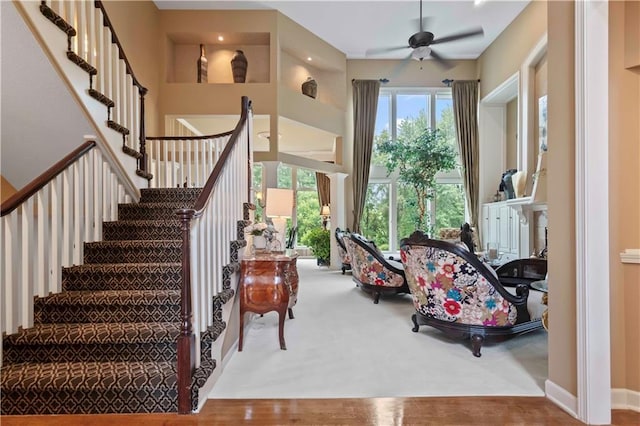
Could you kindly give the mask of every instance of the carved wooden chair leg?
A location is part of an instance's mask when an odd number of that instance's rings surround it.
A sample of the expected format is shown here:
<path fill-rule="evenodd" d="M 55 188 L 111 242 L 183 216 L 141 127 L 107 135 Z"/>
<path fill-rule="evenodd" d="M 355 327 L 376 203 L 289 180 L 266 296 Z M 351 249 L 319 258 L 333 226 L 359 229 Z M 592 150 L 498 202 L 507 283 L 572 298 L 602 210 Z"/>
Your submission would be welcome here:
<path fill-rule="evenodd" d="M 284 326 L 286 310 L 281 310 L 283 311 L 279 311 L 279 336 L 280 346 L 281 350 L 287 350 L 284 337 Z"/>
<path fill-rule="evenodd" d="M 411 318 L 414 325 L 414 326 L 412 329 L 413 332 L 418 332 L 419 330 L 419 326 L 417 320 L 417 315 L 415 314 L 413 314 Z"/>
<path fill-rule="evenodd" d="M 288 311 L 289 319 L 294 319 L 294 316 L 292 308 L 288 308 Z"/>
<path fill-rule="evenodd" d="M 375 292 L 374 300 L 373 302 L 374 304 L 378 304 L 379 302 L 380 296 L 380 292 Z"/>
<path fill-rule="evenodd" d="M 480 351 L 484 340 L 483 336 L 476 334 L 471 335 L 471 339 L 473 355 L 477 357 L 480 357 L 481 355 Z"/>

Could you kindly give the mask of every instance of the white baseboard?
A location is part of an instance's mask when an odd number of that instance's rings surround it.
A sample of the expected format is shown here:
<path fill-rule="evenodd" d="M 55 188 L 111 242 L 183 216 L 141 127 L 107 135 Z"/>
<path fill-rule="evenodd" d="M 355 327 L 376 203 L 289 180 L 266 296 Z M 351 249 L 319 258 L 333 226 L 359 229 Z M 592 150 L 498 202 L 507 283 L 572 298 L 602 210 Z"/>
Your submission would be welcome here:
<path fill-rule="evenodd" d="M 627 389 L 616 388 L 611 390 L 611 397 L 612 409 L 632 410 L 633 411 L 640 412 L 640 392 Z"/>
<path fill-rule="evenodd" d="M 575 418 L 578 418 L 577 411 L 577 397 L 556 384 L 549 380 L 545 380 L 545 393 L 548 399 L 549 399 L 569 414 Z"/>

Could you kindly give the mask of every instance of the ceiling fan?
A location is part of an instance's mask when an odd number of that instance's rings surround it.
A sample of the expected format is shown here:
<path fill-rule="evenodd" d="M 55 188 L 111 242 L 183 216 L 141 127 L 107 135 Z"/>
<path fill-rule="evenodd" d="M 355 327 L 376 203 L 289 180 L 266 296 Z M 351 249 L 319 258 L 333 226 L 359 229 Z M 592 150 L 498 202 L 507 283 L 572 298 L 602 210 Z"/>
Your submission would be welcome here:
<path fill-rule="evenodd" d="M 408 55 L 406 59 L 412 58 L 421 61 L 426 58 L 430 57 L 435 60 L 438 64 L 445 68 L 449 68 L 453 65 L 438 53 L 432 49 L 432 45 L 478 36 L 482 36 L 484 33 L 483 29 L 479 27 L 469 30 L 449 35 L 444 37 L 436 38 L 432 32 L 424 31 L 424 24 L 429 18 L 425 17 L 423 21 L 422 12 L 422 0 L 420 0 L 420 10 L 419 31 L 411 36 L 408 40 L 408 45 L 384 48 L 369 49 L 364 53 L 367 56 L 409 48 L 413 51 Z"/>

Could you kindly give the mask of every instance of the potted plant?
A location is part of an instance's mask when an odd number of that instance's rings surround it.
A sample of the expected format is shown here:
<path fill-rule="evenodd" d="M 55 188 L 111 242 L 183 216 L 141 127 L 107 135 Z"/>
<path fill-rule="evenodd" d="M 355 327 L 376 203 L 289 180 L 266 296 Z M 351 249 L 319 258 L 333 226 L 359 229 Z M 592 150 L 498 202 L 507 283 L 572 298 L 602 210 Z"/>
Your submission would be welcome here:
<path fill-rule="evenodd" d="M 303 244 L 311 248 L 317 259 L 318 266 L 325 265 L 330 265 L 330 231 L 319 227 L 317 228 L 313 228 L 306 232 L 301 240 Z"/>

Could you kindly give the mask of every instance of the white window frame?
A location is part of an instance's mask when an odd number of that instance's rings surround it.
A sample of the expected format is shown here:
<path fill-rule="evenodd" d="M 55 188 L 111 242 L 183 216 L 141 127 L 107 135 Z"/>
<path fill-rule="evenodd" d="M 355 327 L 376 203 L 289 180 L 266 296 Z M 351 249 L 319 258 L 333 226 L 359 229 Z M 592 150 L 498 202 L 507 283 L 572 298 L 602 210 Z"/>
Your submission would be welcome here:
<path fill-rule="evenodd" d="M 429 110 L 428 125 L 433 126 L 436 122 L 436 107 L 437 95 L 447 94 L 451 96 L 451 89 L 444 87 L 431 88 L 417 87 L 389 88 L 380 88 L 379 96 L 390 96 L 390 105 L 389 130 L 392 140 L 396 140 L 397 136 L 397 95 L 428 95 Z M 389 197 L 389 252 L 395 252 L 399 250 L 398 244 L 397 215 L 398 172 L 394 172 L 388 175 L 385 167 L 371 164 L 368 184 L 373 184 L 388 183 L 390 192 Z M 448 172 L 441 172 L 436 175 L 436 184 L 463 184 L 463 181 L 460 169 L 456 169 Z M 428 206 L 431 223 L 432 226 L 435 226 L 436 203 L 429 201 Z M 468 221 L 468 210 L 465 196 L 465 220 Z"/>

